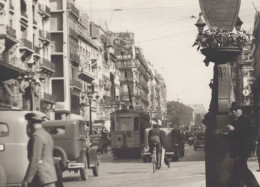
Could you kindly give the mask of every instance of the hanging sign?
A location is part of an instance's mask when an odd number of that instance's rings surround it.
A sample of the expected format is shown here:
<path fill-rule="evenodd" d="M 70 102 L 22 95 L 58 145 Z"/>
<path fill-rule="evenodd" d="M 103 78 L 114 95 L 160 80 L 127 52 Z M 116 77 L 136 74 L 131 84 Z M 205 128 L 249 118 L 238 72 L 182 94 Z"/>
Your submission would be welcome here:
<path fill-rule="evenodd" d="M 238 15 L 240 8 L 241 0 L 199 0 L 201 10 L 208 27 L 211 29 L 217 29 L 225 31 L 232 31 L 237 20 Z"/>

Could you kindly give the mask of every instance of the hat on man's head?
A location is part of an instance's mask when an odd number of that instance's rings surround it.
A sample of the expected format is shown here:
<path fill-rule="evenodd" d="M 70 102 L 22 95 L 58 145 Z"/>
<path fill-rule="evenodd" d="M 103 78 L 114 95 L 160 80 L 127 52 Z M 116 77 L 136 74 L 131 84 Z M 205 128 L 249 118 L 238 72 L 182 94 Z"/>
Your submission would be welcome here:
<path fill-rule="evenodd" d="M 232 102 L 230 110 L 241 109 L 242 108 L 239 103 L 240 102 L 235 101 L 233 102 Z"/>
<path fill-rule="evenodd" d="M 25 115 L 25 119 L 28 120 L 30 120 L 34 122 L 40 122 L 44 121 L 43 118 L 43 116 L 39 114 L 35 113 L 31 112 L 33 113 L 28 113 Z"/>

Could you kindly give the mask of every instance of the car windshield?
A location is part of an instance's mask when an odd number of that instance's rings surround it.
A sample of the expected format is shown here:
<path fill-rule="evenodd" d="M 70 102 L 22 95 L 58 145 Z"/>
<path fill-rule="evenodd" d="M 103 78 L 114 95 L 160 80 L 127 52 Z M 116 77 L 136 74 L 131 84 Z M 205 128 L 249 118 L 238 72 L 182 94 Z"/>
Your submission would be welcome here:
<path fill-rule="evenodd" d="M 3 123 L 0 123 L 0 137 L 5 137 L 9 135 L 9 130 L 7 124 Z"/>

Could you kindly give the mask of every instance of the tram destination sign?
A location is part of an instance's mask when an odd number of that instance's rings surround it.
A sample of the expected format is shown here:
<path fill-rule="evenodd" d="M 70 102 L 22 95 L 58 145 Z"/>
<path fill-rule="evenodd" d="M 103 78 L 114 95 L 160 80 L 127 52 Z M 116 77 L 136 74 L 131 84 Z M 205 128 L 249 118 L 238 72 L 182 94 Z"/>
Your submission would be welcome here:
<path fill-rule="evenodd" d="M 208 27 L 211 29 L 219 29 L 225 31 L 232 31 L 236 22 L 240 8 L 241 0 L 199 0 L 201 10 Z"/>

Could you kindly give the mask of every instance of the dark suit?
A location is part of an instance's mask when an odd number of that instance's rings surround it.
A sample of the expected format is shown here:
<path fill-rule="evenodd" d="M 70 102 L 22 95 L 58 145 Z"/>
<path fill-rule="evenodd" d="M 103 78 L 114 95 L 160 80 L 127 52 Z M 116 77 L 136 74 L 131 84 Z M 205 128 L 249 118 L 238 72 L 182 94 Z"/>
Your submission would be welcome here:
<path fill-rule="evenodd" d="M 253 138 L 252 135 L 252 127 L 250 119 L 246 116 L 242 115 L 237 118 L 239 119 L 233 121 L 232 125 L 233 125 L 235 129 L 229 133 L 230 143 L 230 153 L 233 164 L 231 171 L 231 174 L 230 187 L 243 187 L 245 183 L 247 185 L 245 186 L 254 187 L 259 186 L 256 179 L 252 173 L 248 168 L 247 164 L 247 160 L 250 155 L 251 148 L 252 142 L 251 142 Z"/>
<path fill-rule="evenodd" d="M 154 143 L 158 144 L 157 145 L 156 150 L 157 148 L 157 155 L 163 143 L 163 139 L 162 130 L 161 132 L 160 128 L 154 128 L 150 130 L 148 135 L 149 145 L 150 151 L 152 155 L 153 147 Z"/>
<path fill-rule="evenodd" d="M 53 140 L 49 133 L 44 130 L 43 128 L 39 128 L 34 132 L 28 143 L 27 150 L 28 148 L 28 157 L 29 163 L 24 180 L 26 182 L 31 184 L 29 185 L 35 187 L 42 186 L 47 186 L 53 183 L 57 180 L 53 157 L 53 147 L 54 145 Z"/>

